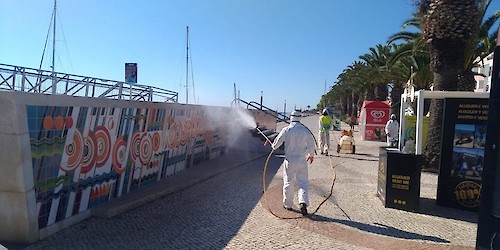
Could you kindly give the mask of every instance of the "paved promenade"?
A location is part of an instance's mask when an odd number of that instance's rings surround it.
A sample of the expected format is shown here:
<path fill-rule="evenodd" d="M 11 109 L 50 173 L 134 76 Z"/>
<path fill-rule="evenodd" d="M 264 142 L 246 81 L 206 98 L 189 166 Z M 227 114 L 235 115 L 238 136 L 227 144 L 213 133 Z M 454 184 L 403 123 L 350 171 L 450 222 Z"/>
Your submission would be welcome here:
<path fill-rule="evenodd" d="M 317 213 L 309 217 L 302 217 L 295 206 L 296 211 L 283 210 L 281 200 L 282 170 L 280 166 L 283 159 L 280 151 L 270 157 L 265 175 L 268 188 L 264 196 L 262 184 L 263 180 L 263 171 L 270 148 L 263 148 L 261 140 L 244 137 L 231 151 L 214 161 L 191 168 L 169 179 L 163 184 L 156 186 L 156 190 L 146 190 L 150 194 L 156 192 L 160 198 L 146 203 L 148 195 L 142 195 L 118 202 L 114 206 L 107 206 L 95 213 L 105 217 L 93 217 L 29 246 L 3 245 L 9 249 L 385 249 L 474 249 L 477 226 L 477 214 L 435 205 L 437 174 L 422 173 L 421 188 L 421 208 L 418 214 L 384 207 L 376 195 L 378 158 L 378 149 L 385 143 L 361 141 L 359 133 L 355 133 L 356 145 L 356 154 L 337 154 L 334 150 L 340 132 L 333 132 L 331 139 L 331 156 L 317 155 L 309 169 L 311 213 L 330 192 L 332 180 L 336 176 L 332 197 L 322 204 Z M 303 122 L 317 135 L 317 116 L 303 117 Z M 278 216 L 296 218 L 292 219 L 279 219 L 267 210 L 268 206 Z"/>

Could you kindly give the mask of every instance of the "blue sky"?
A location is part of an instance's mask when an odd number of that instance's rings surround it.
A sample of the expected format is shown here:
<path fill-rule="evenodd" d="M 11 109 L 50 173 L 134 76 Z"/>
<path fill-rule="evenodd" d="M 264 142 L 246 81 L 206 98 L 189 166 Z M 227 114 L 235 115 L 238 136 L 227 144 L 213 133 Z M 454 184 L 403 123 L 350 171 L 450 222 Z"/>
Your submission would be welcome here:
<path fill-rule="evenodd" d="M 411 17 L 414 8 L 411 0 L 354 0 L 350 1 L 332 0 L 310 1 L 286 0 L 148 0 L 138 1 L 111 0 L 59 0 L 57 13 L 56 62 L 56 71 L 80 75 L 124 81 L 124 64 L 128 62 L 138 63 L 138 82 L 178 92 L 180 102 L 185 104 L 186 26 L 189 26 L 194 85 L 189 87 L 189 103 L 196 103 L 204 105 L 229 106 L 233 97 L 235 83 L 243 100 L 260 102 L 262 90 L 264 106 L 282 111 L 286 99 L 287 111 L 295 107 L 305 109 L 308 105 L 315 107 L 323 93 L 333 85 L 338 75 L 349 65 L 376 45 L 385 43 L 389 36 L 399 31 L 403 22 Z M 0 63 L 35 68 L 39 66 L 52 14 L 53 0 L 0 0 Z M 500 3 L 494 1 L 489 11 L 500 9 Z M 49 62 L 52 58 L 46 57 L 44 61 Z M 43 69 L 49 69 L 48 62 Z"/>

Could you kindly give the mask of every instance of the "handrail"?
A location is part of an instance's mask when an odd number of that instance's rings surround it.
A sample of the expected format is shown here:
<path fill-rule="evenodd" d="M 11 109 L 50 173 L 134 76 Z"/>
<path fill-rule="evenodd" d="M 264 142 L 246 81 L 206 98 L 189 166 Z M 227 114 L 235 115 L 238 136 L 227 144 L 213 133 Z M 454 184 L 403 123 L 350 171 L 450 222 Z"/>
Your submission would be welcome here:
<path fill-rule="evenodd" d="M 178 93 L 173 91 L 151 86 L 139 84 L 131 84 L 119 81 L 55 72 L 24 67 L 0 63 L 0 90 L 19 91 L 32 93 L 51 94 L 104 98 L 137 100 L 155 102 L 167 102 L 178 103 Z"/>
<path fill-rule="evenodd" d="M 279 116 L 277 111 L 273 110 L 254 101 L 248 102 L 245 101 L 239 98 L 236 98 L 232 100 L 231 105 L 232 107 L 235 102 L 241 102 L 247 105 L 247 109 L 249 109 L 249 107 L 253 107 L 254 108 L 262 111 L 265 113 L 274 117 L 279 121 L 282 122 L 289 123 L 289 117 L 285 115 L 287 114 L 282 114 L 282 117 Z"/>

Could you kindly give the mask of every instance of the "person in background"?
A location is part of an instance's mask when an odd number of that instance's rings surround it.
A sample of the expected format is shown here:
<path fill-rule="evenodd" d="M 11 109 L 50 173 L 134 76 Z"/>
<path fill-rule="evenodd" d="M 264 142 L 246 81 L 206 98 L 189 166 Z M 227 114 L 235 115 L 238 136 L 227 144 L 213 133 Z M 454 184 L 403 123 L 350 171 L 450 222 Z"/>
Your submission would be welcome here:
<path fill-rule="evenodd" d="M 387 122 L 385 127 L 385 131 L 387 138 L 387 146 L 392 147 L 396 147 L 398 146 L 399 134 L 399 123 L 396 118 L 395 114 L 391 114 L 389 121 Z"/>
<path fill-rule="evenodd" d="M 350 124 L 349 122 L 351 130 L 354 131 L 354 127 L 356 123 L 356 117 L 353 113 L 353 115 L 351 115 L 350 120 Z"/>
<path fill-rule="evenodd" d="M 330 146 L 330 137 L 329 130 L 331 129 L 332 123 L 332 119 L 327 110 L 328 109 L 323 109 L 321 116 L 319 118 L 319 148 L 321 152 L 321 154 L 325 154 L 328 155 L 328 150 Z"/>
<path fill-rule="evenodd" d="M 405 143 L 403 147 L 403 153 L 409 153 L 414 154 L 415 152 L 415 142 L 412 136 L 411 135 Z"/>
<path fill-rule="evenodd" d="M 308 192 L 309 185 L 308 178 L 308 164 L 306 163 L 312 164 L 315 152 L 315 141 L 313 136 L 307 127 L 300 123 L 301 114 L 297 111 L 293 111 L 291 114 L 291 121 L 290 125 L 282 129 L 271 145 L 273 149 L 277 149 L 285 142 L 285 159 L 283 165 L 283 204 L 285 209 L 292 210 L 294 197 L 293 196 L 294 192 L 293 185 L 297 184 L 298 192 L 298 200 L 301 212 L 304 216 L 308 214 L 307 207 L 309 203 Z"/>

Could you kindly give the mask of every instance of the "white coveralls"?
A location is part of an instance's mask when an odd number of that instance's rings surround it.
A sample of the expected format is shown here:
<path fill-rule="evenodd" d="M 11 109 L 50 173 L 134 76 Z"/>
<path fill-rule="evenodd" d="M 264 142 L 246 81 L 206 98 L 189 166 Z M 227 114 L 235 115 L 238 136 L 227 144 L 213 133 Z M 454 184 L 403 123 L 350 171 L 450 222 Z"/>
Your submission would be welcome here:
<path fill-rule="evenodd" d="M 398 121 L 394 119 L 390 119 L 386 124 L 385 129 L 386 135 L 387 133 L 387 146 L 391 146 L 392 141 L 393 142 L 396 142 L 399 138 L 399 125 Z"/>
<path fill-rule="evenodd" d="M 283 203 L 286 208 L 291 208 L 293 204 L 293 187 L 292 182 L 295 181 L 298 189 L 298 199 L 299 203 L 309 204 L 308 191 L 308 184 L 307 154 L 314 155 L 315 151 L 315 142 L 313 137 L 309 130 L 302 124 L 298 122 L 298 119 L 292 116 L 292 121 L 290 125 L 282 129 L 272 144 L 273 149 L 278 149 L 285 141 L 285 155 L 283 175 Z"/>

